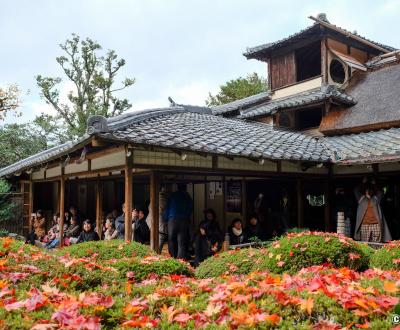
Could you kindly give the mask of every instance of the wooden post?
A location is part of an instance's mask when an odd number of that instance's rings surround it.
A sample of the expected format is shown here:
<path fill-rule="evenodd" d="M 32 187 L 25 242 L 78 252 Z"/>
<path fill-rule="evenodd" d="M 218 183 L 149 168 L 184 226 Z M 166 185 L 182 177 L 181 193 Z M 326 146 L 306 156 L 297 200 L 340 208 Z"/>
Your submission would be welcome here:
<path fill-rule="evenodd" d="M 158 253 L 160 252 L 159 249 L 159 191 L 158 176 L 156 172 L 152 172 L 150 178 L 150 204 L 152 217 L 151 228 L 151 238 L 150 242 L 151 244 L 151 248 Z"/>
<path fill-rule="evenodd" d="M 96 228 L 100 239 L 102 239 L 102 208 L 103 192 L 103 188 L 102 183 L 99 179 L 96 183 Z"/>
<path fill-rule="evenodd" d="M 30 174 L 29 187 L 29 224 L 29 232 L 32 232 L 33 227 L 32 218 L 31 214 L 34 212 L 33 203 L 34 196 L 33 193 L 34 193 L 33 190 L 34 185 L 32 179 L 32 174 Z"/>
<path fill-rule="evenodd" d="M 302 228 L 304 225 L 304 214 L 303 195 L 303 183 L 302 179 L 298 179 L 297 184 L 297 210 L 298 214 L 297 215 L 297 222 L 298 228 Z"/>
<path fill-rule="evenodd" d="M 223 178 L 222 190 L 223 208 L 223 230 L 225 234 L 227 230 L 226 217 L 226 209 L 227 211 L 226 204 L 226 179 L 224 175 Z"/>
<path fill-rule="evenodd" d="M 124 210 L 125 216 L 125 241 L 132 241 L 132 217 L 131 213 L 132 209 L 132 184 L 133 154 L 132 150 L 128 149 L 128 147 L 125 147 L 125 206 Z"/>
<path fill-rule="evenodd" d="M 60 184 L 59 199 L 60 225 L 60 229 L 59 233 L 60 237 L 60 246 L 61 248 L 64 244 L 63 240 L 64 232 L 64 223 L 65 203 L 65 184 L 64 169 L 62 166 L 61 171 Z"/>

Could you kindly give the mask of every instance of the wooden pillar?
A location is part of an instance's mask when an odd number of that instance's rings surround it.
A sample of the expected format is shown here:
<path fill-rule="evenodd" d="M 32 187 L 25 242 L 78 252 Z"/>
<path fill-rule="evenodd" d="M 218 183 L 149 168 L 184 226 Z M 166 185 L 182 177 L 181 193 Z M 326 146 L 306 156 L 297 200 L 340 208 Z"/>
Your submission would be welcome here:
<path fill-rule="evenodd" d="M 102 239 L 102 211 L 103 205 L 102 207 L 103 193 L 103 187 L 102 183 L 99 179 L 96 183 L 96 228 L 100 239 Z"/>
<path fill-rule="evenodd" d="M 61 248 L 64 244 L 63 240 L 64 232 L 64 223 L 65 203 L 65 185 L 64 168 L 62 167 L 61 171 L 62 171 L 60 179 L 59 201 L 60 223 L 60 233 L 59 231 L 60 239 L 60 246 Z"/>
<path fill-rule="evenodd" d="M 32 214 L 34 211 L 33 205 L 34 195 L 33 189 L 34 185 L 32 179 L 32 174 L 30 174 L 29 187 L 29 225 L 29 233 L 32 232 L 33 226 L 31 213 Z"/>
<path fill-rule="evenodd" d="M 298 228 L 302 228 L 304 225 L 304 209 L 303 200 L 304 202 L 303 193 L 303 181 L 302 179 L 298 179 L 297 184 L 297 213 L 298 211 L 297 218 L 297 224 Z"/>
<path fill-rule="evenodd" d="M 132 180 L 133 158 L 133 151 L 127 147 L 125 149 L 125 206 L 124 210 L 125 216 L 125 241 L 132 241 L 132 217 L 131 213 L 132 209 Z"/>
<path fill-rule="evenodd" d="M 242 213 L 243 223 L 246 223 L 247 219 L 247 198 L 246 181 L 244 176 L 242 179 Z"/>
<path fill-rule="evenodd" d="M 324 209 L 325 227 L 325 231 L 329 232 L 332 231 L 333 226 L 332 225 L 331 212 L 332 184 L 332 166 L 329 166 L 328 173 L 328 177 L 324 185 L 324 190 L 325 204 Z"/>
<path fill-rule="evenodd" d="M 159 194 L 158 173 L 152 172 L 150 176 L 150 204 L 152 217 L 151 228 L 151 238 L 150 242 L 151 244 L 151 248 L 158 253 L 160 252 L 159 249 Z"/>
<path fill-rule="evenodd" d="M 222 190 L 223 208 L 223 229 L 224 233 L 227 232 L 226 214 L 226 179 L 224 175 L 223 178 Z"/>

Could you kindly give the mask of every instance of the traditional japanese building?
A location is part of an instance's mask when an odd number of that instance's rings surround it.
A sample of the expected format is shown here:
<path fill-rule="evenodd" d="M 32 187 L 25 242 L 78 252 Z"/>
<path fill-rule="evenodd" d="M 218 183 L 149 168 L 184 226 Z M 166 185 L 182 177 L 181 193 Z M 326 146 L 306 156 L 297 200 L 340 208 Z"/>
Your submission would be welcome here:
<path fill-rule="evenodd" d="M 120 207 L 123 201 L 130 207 L 149 203 L 155 220 L 152 225 L 152 246 L 158 246 L 158 191 L 162 185 L 170 189 L 178 182 L 189 183 L 188 190 L 194 200 L 193 229 L 203 218 L 203 209 L 214 208 L 222 226 L 226 229 L 232 219 L 238 217 L 244 219 L 263 206 L 267 230 L 278 230 L 284 221 L 291 227 L 305 227 L 318 230 L 335 230 L 337 210 L 344 209 L 347 217 L 354 220 L 355 202 L 352 191 L 364 176 L 374 176 L 386 192 L 382 206 L 394 238 L 400 238 L 400 111 L 399 107 L 400 73 L 400 53 L 394 48 L 367 39 L 354 32 L 347 31 L 331 24 L 323 14 L 314 18 L 311 26 L 282 40 L 247 49 L 244 57 L 265 62 L 268 76 L 269 91 L 227 104 L 210 108 L 176 104 L 172 101 L 170 107 L 132 112 L 108 119 L 97 116 L 90 118 L 86 135 L 77 141 L 72 141 L 32 156 L 0 170 L 0 176 L 8 178 L 20 195 L 22 228 L 26 232 L 30 226 L 30 214 L 35 209 L 43 209 L 50 215 L 74 205 L 87 217 L 100 223 L 104 213 Z M 126 239 L 131 237 L 128 229 Z M 131 222 L 127 215 L 126 224 Z"/>

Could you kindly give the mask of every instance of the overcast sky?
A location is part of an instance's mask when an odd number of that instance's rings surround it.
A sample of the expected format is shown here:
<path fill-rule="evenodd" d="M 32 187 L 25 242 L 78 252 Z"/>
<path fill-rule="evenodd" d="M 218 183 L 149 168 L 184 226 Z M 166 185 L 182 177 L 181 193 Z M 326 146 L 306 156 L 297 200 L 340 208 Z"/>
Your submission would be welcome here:
<path fill-rule="evenodd" d="M 123 94 L 133 105 L 133 110 L 169 105 L 167 98 L 171 96 L 176 102 L 203 105 L 209 91 L 215 93 L 223 82 L 255 71 L 266 76 L 266 63 L 246 59 L 242 54 L 246 48 L 283 38 L 312 24 L 307 17 L 325 11 L 330 22 L 367 37 L 400 48 L 400 0 L 374 1 L 330 1 L 209 0 L 196 1 L 186 0 L 129 0 L 74 0 L 62 1 L 40 0 L 14 1 L 0 0 L 0 86 L 15 83 L 22 89 L 22 118 L 8 116 L 7 122 L 19 122 L 33 119 L 38 113 L 51 111 L 40 97 L 34 78 L 37 74 L 63 77 L 55 58 L 63 53 L 58 45 L 73 33 L 95 39 L 106 49 L 114 49 L 127 63 L 120 75 L 121 81 L 125 76 L 137 78 L 136 84 Z M 71 85 L 65 82 L 61 92 L 66 93 L 71 89 Z"/>

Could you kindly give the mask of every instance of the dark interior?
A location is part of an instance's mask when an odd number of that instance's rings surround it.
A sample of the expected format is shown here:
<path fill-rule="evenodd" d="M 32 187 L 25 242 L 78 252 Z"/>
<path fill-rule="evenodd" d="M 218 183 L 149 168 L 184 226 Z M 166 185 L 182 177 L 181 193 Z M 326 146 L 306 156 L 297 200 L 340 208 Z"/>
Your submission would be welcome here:
<path fill-rule="evenodd" d="M 345 69 L 343 65 L 339 60 L 333 59 L 331 62 L 329 67 L 331 79 L 336 83 L 342 84 L 345 80 Z"/>
<path fill-rule="evenodd" d="M 321 107 L 317 107 L 315 108 L 309 108 L 304 110 L 298 111 L 297 116 L 296 125 L 296 129 L 301 130 L 319 127 L 320 124 L 322 119 L 322 109 Z"/>
<path fill-rule="evenodd" d="M 296 73 L 297 82 L 301 81 L 317 76 L 321 75 L 321 45 L 319 40 L 305 47 L 299 49 L 295 51 L 296 67 L 297 72 Z"/>

